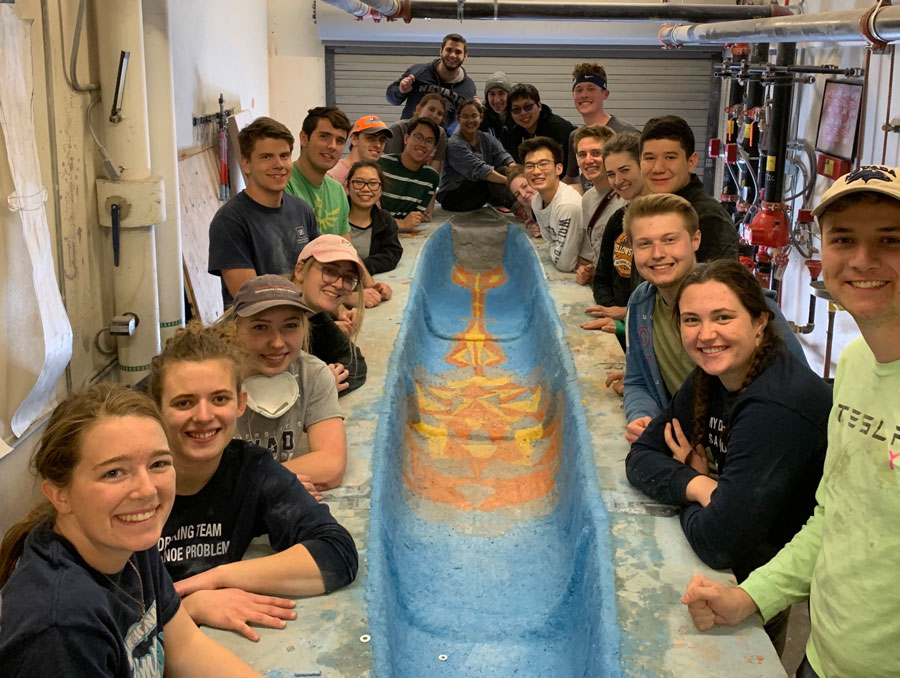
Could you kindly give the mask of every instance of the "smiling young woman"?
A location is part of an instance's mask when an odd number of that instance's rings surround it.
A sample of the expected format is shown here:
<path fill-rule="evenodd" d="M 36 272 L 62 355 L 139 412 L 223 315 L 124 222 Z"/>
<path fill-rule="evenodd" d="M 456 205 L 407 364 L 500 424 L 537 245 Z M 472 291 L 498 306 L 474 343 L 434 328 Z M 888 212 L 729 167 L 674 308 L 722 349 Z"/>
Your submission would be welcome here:
<path fill-rule="evenodd" d="M 506 187 L 506 173 L 510 165 L 514 164 L 514 159 L 496 138 L 480 129 L 483 118 L 483 107 L 476 99 L 469 99 L 460 103 L 458 110 L 459 127 L 449 141 L 447 159 L 442 172 L 436 198 L 443 208 L 450 211 L 466 211 L 476 209 L 488 202 L 494 205 L 508 207 L 512 205 L 513 199 Z"/>
<path fill-rule="evenodd" d="M 698 365 L 675 395 L 667 409 L 651 421 L 626 457 L 626 473 L 633 485 L 656 500 L 681 506 L 681 522 L 685 535 L 698 556 L 713 569 L 733 569 L 739 582 L 757 567 L 767 562 L 804 524 L 815 507 L 815 493 L 822 472 L 831 399 L 830 388 L 787 349 L 772 327 L 770 311 L 758 282 L 737 262 L 721 260 L 697 267 L 683 281 L 674 306 L 683 345 Z M 787 619 L 787 615 L 771 621 L 766 628 L 780 653 Z"/>
<path fill-rule="evenodd" d="M 293 601 L 274 596 L 299 596 L 329 592 L 351 583 L 357 572 L 357 553 L 351 535 L 332 517 L 327 506 L 312 497 L 296 474 L 277 462 L 269 450 L 234 437 L 238 419 L 245 410 L 248 396 L 242 389 L 245 353 L 231 326 L 205 328 L 191 323 L 168 341 L 161 354 L 153 359 L 150 378 L 152 395 L 161 408 L 177 474 L 174 504 L 159 541 L 159 551 L 192 618 L 199 623 L 234 630 L 255 641 L 259 636 L 247 623 L 282 629 L 286 620 L 294 619 Z M 274 555 L 241 561 L 252 539 L 267 533 Z"/>
<path fill-rule="evenodd" d="M 130 677 L 134 675 L 171 676 L 227 675 L 258 676 L 248 666 L 200 632 L 185 610 L 161 561 L 157 543 L 176 496 L 173 460 L 158 410 L 148 398 L 126 387 L 103 384 L 68 398 L 52 414 L 32 462 L 47 500 L 6 533 L 0 552 L 0 583 L 3 603 L 0 630 L 0 662 L 4 676 Z M 203 667 L 195 662 L 197 655 L 204 658 Z"/>
<path fill-rule="evenodd" d="M 351 241 L 368 274 L 363 277 L 367 307 L 372 307 L 383 301 L 390 300 L 391 290 L 387 283 L 374 281 L 371 276 L 393 270 L 399 263 L 403 250 L 399 240 L 398 224 L 392 215 L 378 206 L 384 184 L 384 174 L 378 163 L 366 160 L 355 163 L 349 170 L 346 185 L 350 207 Z M 368 298 L 371 290 L 372 299 Z"/>
<path fill-rule="evenodd" d="M 367 272 L 351 241 L 327 234 L 316 239 L 302 250 L 295 265 L 293 282 L 300 290 L 303 302 L 312 312 L 309 318 L 309 352 L 327 364 L 334 376 L 339 395 L 348 393 L 365 384 L 367 369 L 366 362 L 355 342 L 362 325 L 365 306 L 364 280 Z M 348 309 L 352 302 L 354 308 Z"/>
<path fill-rule="evenodd" d="M 346 465 L 347 455 L 346 436 L 334 378 L 328 367 L 319 359 L 304 350 L 307 340 L 307 315 L 310 311 L 292 282 L 279 276 L 270 275 L 254 277 L 242 286 L 235 299 L 233 314 L 237 337 L 247 352 L 242 368 L 243 388 L 248 405 L 239 412 L 235 436 L 267 448 L 276 460 L 301 477 L 313 495 L 340 485 Z M 335 334 L 347 341 L 343 334 L 335 330 Z M 342 237 L 331 236 L 346 243 Z"/>

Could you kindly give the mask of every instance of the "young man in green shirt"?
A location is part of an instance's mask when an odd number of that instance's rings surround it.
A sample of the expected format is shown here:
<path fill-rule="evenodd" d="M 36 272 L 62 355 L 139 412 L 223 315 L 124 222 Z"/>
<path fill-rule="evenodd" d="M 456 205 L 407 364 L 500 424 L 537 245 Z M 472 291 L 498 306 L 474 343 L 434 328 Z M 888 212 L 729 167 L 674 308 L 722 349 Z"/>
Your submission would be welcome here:
<path fill-rule="evenodd" d="M 293 167 L 291 177 L 284 192 L 302 198 L 313 208 L 320 234 L 337 234 L 350 239 L 349 206 L 344 189 L 338 182 L 326 175 L 339 161 L 352 126 L 345 114 L 335 107 L 316 107 L 309 110 L 303 122 L 299 137 L 301 152 Z"/>
<path fill-rule="evenodd" d="M 798 534 L 773 559 L 750 574 L 740 587 L 729 587 L 695 574 L 682 598 L 699 630 L 706 630 L 716 624 L 734 625 L 758 611 L 764 622 L 793 603 L 809 599 L 811 630 L 798 678 L 831 678 L 841 676 L 880 678 L 897 675 L 900 664 L 900 589 L 895 582 L 900 541 L 897 518 L 900 513 L 900 167 L 864 166 L 835 181 L 814 212 L 821 226 L 823 275 L 827 291 L 852 315 L 862 333 L 840 356 L 834 387 L 834 404 L 828 424 L 828 450 L 814 514 Z"/>

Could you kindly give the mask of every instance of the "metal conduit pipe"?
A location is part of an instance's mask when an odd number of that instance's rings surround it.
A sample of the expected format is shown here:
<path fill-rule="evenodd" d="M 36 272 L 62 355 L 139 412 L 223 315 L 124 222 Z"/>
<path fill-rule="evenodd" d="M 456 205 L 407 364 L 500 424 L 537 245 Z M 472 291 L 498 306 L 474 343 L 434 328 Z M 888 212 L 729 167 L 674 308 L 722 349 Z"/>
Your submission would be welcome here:
<path fill-rule="evenodd" d="M 363 17 L 371 10 L 370 6 L 358 0 L 323 0 L 328 4 L 332 5 L 357 17 Z"/>
<path fill-rule="evenodd" d="M 781 203 L 783 198 L 784 178 L 788 132 L 790 121 L 793 86 L 792 78 L 788 75 L 778 75 L 773 85 L 772 98 L 772 118 L 770 122 L 769 141 L 767 148 L 767 163 L 765 179 L 765 201 L 769 203 Z M 783 43 L 778 46 L 776 56 L 776 66 L 792 66 L 796 57 L 796 43 Z"/>
<path fill-rule="evenodd" d="M 617 4 L 582 1 L 561 3 L 545 1 L 506 0 L 366 0 L 367 5 L 386 17 L 402 18 L 406 23 L 413 19 L 491 20 L 504 19 L 623 21 L 689 21 L 697 23 L 711 21 L 725 21 L 778 16 L 792 13 L 791 9 L 774 3 L 766 5 L 685 5 L 665 3 Z M 323 0 L 327 3 L 361 17 L 356 8 L 357 0 Z"/>
<path fill-rule="evenodd" d="M 754 41 L 775 43 L 829 41 L 827 42 L 868 40 L 861 27 L 861 22 L 868 27 L 868 32 L 876 39 L 886 42 L 900 41 L 900 6 L 883 6 L 877 9 L 842 10 L 803 15 L 777 16 L 771 18 L 665 27 L 659 32 L 659 39 L 667 47 L 677 47 L 683 45 L 716 45 L 750 39 Z"/>

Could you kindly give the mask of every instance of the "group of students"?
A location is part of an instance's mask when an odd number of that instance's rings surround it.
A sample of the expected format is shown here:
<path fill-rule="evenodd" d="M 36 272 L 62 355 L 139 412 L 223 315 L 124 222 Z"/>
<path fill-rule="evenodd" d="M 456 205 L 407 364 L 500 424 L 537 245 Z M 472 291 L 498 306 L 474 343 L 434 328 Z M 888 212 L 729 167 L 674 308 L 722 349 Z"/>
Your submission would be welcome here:
<path fill-rule="evenodd" d="M 6 675 L 123 676 L 254 676 L 259 675 L 199 631 L 196 624 L 233 630 L 255 641 L 259 635 L 250 625 L 279 628 L 295 616 L 292 597 L 328 593 L 354 581 L 359 561 L 353 538 L 315 495 L 341 482 L 346 462 L 346 443 L 335 383 L 322 362 L 310 363 L 303 352 L 309 308 L 291 281 L 273 275 L 251 278 L 236 294 L 232 319 L 206 329 L 194 323 L 176 333 L 152 362 L 148 395 L 121 385 L 96 385 L 65 400 L 52 414 L 33 461 L 46 500 L 6 533 L 0 551 L 0 663 Z M 274 554 L 242 561 L 252 539 L 266 534 Z M 308 452 L 300 457 L 302 432 L 309 437 Z M 276 441 L 275 450 L 254 443 Z"/>
<path fill-rule="evenodd" d="M 355 344 L 366 309 L 390 298 L 390 288 L 372 276 L 395 267 L 402 252 L 397 233 L 426 219 L 433 194 L 476 208 L 504 191 L 528 207 L 555 266 L 592 285 L 594 299 L 585 328 L 615 332 L 625 348 L 626 475 L 633 485 L 658 501 L 679 505 L 682 530 L 697 555 L 712 568 L 734 570 L 740 587 L 725 587 L 697 574 L 682 599 L 699 629 L 735 623 L 759 610 L 776 648 L 782 650 L 789 604 L 810 598 L 812 628 L 801 678 L 895 674 L 900 601 L 891 582 L 893 556 L 900 541 L 890 524 L 900 505 L 898 390 L 900 383 L 900 168 L 865 167 L 837 180 L 818 206 L 825 284 L 858 323 L 863 336 L 845 350 L 833 389 L 809 370 L 802 348 L 775 304 L 737 259 L 737 235 L 730 219 L 692 173 L 697 161 L 690 127 L 674 115 L 652 119 L 640 134 L 593 122 L 553 137 L 532 133 L 510 154 L 500 133 L 482 127 L 504 123 L 497 108 L 553 126 L 533 91 L 529 109 L 513 88 L 501 106 L 502 77 L 486 92 L 490 113 L 476 100 L 425 92 L 402 121 L 388 127 L 372 115 L 352 126 L 336 108 L 311 109 L 300 134 L 301 156 L 291 163 L 292 134 L 275 120 L 258 119 L 239 135 L 247 188 L 222 207 L 210 227 L 210 271 L 221 276 L 229 312 L 222 323 L 205 329 L 194 323 L 179 331 L 153 360 L 147 394 L 104 384 L 68 398 L 53 412 L 33 461 L 46 501 L 6 533 L 0 548 L 0 616 L 0 658 L 8 675 L 162 675 L 258 675 L 197 630 L 197 624 L 232 629 L 255 641 L 254 625 L 278 628 L 294 617 L 292 597 L 333 591 L 354 581 L 359 563 L 353 539 L 318 499 L 341 483 L 348 456 L 339 396 L 365 383 L 365 361 Z M 574 79 L 576 105 L 606 100 L 605 78 L 581 64 Z M 435 76 L 447 62 L 459 68 L 466 53 L 457 40 L 445 41 Z M 251 539 L 267 533 L 274 555 L 243 561 Z M 448 138 L 439 121 L 451 101 L 460 126 Z M 419 69 L 394 84 L 407 95 L 429 72 Z M 569 149 L 578 167 L 574 186 L 563 182 Z M 339 160 L 348 136 L 352 157 Z M 471 172 L 453 169 L 462 156 Z M 400 136 L 399 152 L 383 153 Z M 327 174 L 344 172 L 342 186 Z"/>

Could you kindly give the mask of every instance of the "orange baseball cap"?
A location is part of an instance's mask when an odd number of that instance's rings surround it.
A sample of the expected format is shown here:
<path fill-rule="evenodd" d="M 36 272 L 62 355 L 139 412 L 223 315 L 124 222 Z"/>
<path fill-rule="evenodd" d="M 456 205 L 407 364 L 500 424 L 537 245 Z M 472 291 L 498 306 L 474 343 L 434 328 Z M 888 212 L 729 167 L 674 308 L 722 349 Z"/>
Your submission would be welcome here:
<path fill-rule="evenodd" d="M 368 115 L 360 118 L 354 123 L 351 129 L 350 134 L 359 132 L 367 134 L 375 134 L 381 132 L 385 132 L 389 138 L 394 137 L 391 131 L 376 115 Z"/>

